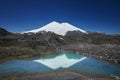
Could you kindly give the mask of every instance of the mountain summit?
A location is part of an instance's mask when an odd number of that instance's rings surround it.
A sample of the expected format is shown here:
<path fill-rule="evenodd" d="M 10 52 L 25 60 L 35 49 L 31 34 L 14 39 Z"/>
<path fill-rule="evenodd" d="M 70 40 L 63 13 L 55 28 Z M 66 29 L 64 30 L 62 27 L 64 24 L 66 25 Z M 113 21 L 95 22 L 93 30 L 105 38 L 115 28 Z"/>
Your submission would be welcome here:
<path fill-rule="evenodd" d="M 59 23 L 55 21 L 52 22 L 40 28 L 28 31 L 23 32 L 23 33 L 27 33 L 32 32 L 33 33 L 37 33 L 41 31 L 45 31 L 48 32 L 48 31 L 56 33 L 56 34 L 64 36 L 68 31 L 79 31 L 83 33 L 87 33 L 87 32 L 70 24 L 68 23 Z"/>

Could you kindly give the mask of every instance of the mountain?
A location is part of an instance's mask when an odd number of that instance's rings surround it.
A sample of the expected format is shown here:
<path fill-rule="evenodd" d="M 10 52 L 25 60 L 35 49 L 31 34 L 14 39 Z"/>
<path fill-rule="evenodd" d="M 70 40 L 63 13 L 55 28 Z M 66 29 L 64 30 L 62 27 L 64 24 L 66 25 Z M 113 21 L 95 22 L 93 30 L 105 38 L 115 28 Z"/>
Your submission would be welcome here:
<path fill-rule="evenodd" d="M 43 31 L 50 32 L 48 31 L 52 32 L 56 33 L 56 34 L 64 36 L 67 32 L 72 31 L 79 31 L 79 32 L 87 34 L 87 32 L 70 24 L 68 23 L 59 23 L 55 21 L 52 22 L 40 28 L 28 31 L 22 32 L 23 33 L 27 33 L 32 32 L 33 33 L 37 33 L 41 31 Z"/>
<path fill-rule="evenodd" d="M 4 36 L 9 34 L 11 33 L 6 30 L 0 27 L 0 36 Z"/>

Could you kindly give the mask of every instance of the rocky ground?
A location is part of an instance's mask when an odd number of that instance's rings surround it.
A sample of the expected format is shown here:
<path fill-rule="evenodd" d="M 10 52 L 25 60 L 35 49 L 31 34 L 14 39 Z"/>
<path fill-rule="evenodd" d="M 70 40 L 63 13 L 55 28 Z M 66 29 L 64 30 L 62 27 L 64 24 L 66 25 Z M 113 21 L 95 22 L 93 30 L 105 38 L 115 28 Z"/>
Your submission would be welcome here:
<path fill-rule="evenodd" d="M 89 32 L 89 34 L 85 34 L 78 32 L 68 32 L 65 36 L 61 36 L 54 33 L 48 32 L 43 31 L 36 34 L 31 33 L 25 34 L 15 34 L 11 33 L 4 29 L 1 29 L 0 27 L 0 62 L 3 62 L 7 60 L 17 59 L 33 57 L 42 55 L 51 54 L 57 52 L 70 52 L 75 53 L 86 56 L 91 57 L 97 58 L 98 59 L 107 61 L 113 64 L 115 64 L 120 65 L 120 35 L 111 35 L 100 33 L 93 33 Z"/>
<path fill-rule="evenodd" d="M 102 60 L 112 63 L 117 64 L 119 65 L 120 63 L 120 46 L 118 45 L 108 44 L 104 44 L 98 45 L 94 44 L 82 43 L 76 43 L 78 44 L 74 43 L 76 44 L 71 44 L 64 46 L 62 46 L 58 48 L 57 49 L 56 51 L 60 52 L 58 51 L 69 52 L 79 54 L 85 56 L 96 58 Z"/>

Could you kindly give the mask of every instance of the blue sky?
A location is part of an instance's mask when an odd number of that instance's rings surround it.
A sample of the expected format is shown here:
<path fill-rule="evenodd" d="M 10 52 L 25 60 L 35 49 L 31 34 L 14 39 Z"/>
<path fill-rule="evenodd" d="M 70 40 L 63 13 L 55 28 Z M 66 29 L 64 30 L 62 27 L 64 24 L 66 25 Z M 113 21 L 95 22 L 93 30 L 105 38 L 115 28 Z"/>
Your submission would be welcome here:
<path fill-rule="evenodd" d="M 120 34 L 120 0 L 0 0 L 0 27 L 2 27 L 12 32 L 20 32 L 32 29 L 35 29 L 45 25 L 53 21 L 63 22 L 67 22 L 73 25 L 83 29 L 87 31 L 101 32 L 108 33 Z"/>

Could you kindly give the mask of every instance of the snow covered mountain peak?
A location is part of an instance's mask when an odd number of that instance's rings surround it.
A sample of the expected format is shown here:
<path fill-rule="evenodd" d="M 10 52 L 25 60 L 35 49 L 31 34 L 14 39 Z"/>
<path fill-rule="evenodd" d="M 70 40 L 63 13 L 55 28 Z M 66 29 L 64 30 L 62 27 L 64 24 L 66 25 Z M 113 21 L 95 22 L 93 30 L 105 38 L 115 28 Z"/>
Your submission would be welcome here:
<path fill-rule="evenodd" d="M 87 32 L 72 25 L 68 23 L 59 23 L 55 21 L 52 22 L 40 28 L 28 31 L 23 32 L 23 33 L 27 33 L 32 32 L 33 33 L 37 33 L 41 31 L 45 31 L 48 32 L 48 31 L 56 33 L 56 34 L 64 36 L 68 31 L 79 31 L 83 33 L 86 33 L 87 35 Z"/>

